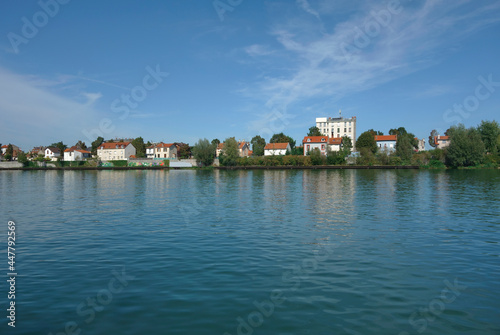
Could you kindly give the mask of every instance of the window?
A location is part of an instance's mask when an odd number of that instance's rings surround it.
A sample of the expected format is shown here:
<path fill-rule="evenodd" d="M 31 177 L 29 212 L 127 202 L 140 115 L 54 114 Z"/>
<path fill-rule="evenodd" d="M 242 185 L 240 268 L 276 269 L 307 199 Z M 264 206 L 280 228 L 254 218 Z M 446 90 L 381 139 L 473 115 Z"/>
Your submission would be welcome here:
<path fill-rule="evenodd" d="M 310 151 L 310 145 L 307 145 L 307 151 Z"/>
<path fill-rule="evenodd" d="M 321 146 L 322 151 L 323 150 L 325 150 L 325 146 L 323 143 Z"/>
<path fill-rule="evenodd" d="M 351 132 L 351 128 L 349 128 L 349 132 Z"/>
<path fill-rule="evenodd" d="M 347 128 L 344 128 L 344 133 L 347 132 Z"/>
<path fill-rule="evenodd" d="M 340 128 L 337 128 L 337 133 L 340 133 Z"/>

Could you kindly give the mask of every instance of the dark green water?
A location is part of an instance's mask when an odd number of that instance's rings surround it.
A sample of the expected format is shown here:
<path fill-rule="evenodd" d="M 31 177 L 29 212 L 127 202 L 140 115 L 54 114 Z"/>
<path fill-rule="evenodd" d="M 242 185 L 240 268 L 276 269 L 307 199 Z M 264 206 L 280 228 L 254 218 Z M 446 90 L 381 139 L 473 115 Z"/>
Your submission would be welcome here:
<path fill-rule="evenodd" d="M 500 171 L 399 171 L 387 170 L 307 171 L 78 171 L 0 172 L 1 246 L 0 276 L 1 334 L 344 334 L 500 334 Z M 16 222 L 16 329 L 7 326 L 7 223 L 10 219 Z"/>

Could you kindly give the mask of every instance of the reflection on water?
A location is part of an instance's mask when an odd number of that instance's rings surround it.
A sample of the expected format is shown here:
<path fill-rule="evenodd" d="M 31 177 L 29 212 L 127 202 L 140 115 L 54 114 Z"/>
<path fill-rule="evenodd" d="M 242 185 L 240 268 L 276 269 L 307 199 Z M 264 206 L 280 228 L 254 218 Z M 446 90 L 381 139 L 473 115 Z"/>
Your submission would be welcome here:
<path fill-rule="evenodd" d="M 23 317 L 15 334 L 60 334 L 68 321 L 75 321 L 85 334 L 237 334 L 239 322 L 258 310 L 256 303 L 269 300 L 271 292 L 279 290 L 286 299 L 252 329 L 254 334 L 398 334 L 403 331 L 417 335 L 421 329 L 410 320 L 428 320 L 424 334 L 499 334 L 498 312 L 500 305 L 495 293 L 500 289 L 499 235 L 500 171 L 328 170 L 278 170 L 234 171 L 157 170 L 147 171 L 0 171 L 0 205 L 3 221 L 15 219 L 19 235 L 17 266 L 22 286 L 18 300 Z M 78 304 L 107 287 L 111 271 L 124 268 L 136 278 L 88 323 L 77 311 Z M 466 288 L 436 316 L 417 314 L 436 303 L 445 285 L 456 281 Z"/>

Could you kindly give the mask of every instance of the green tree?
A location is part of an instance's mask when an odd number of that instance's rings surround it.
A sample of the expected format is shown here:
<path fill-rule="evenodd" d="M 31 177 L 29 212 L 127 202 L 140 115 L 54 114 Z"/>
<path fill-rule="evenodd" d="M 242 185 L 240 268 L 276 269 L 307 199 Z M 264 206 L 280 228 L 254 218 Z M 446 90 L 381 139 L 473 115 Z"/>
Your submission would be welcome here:
<path fill-rule="evenodd" d="M 295 147 L 296 141 L 292 138 L 286 135 L 281 132 L 281 133 L 273 135 L 270 140 L 269 143 L 289 143 L 292 150 Z"/>
<path fill-rule="evenodd" d="M 486 151 L 491 154 L 496 155 L 498 152 L 498 147 L 497 143 L 500 135 L 500 127 L 497 121 L 484 121 L 484 119 L 478 127 L 482 140 L 485 146 Z"/>
<path fill-rule="evenodd" d="M 344 156 L 348 156 L 351 152 L 353 145 L 352 147 L 352 142 L 350 138 L 347 136 L 343 136 L 342 139 L 341 145 Z"/>
<path fill-rule="evenodd" d="M 211 141 L 212 146 L 213 144 L 216 149 L 219 144 L 220 144 L 220 140 L 216 138 Z"/>
<path fill-rule="evenodd" d="M 304 155 L 304 147 L 302 146 L 300 147 L 295 147 L 291 150 L 290 154 L 293 155 L 302 155 L 300 156 Z"/>
<path fill-rule="evenodd" d="M 366 131 L 372 133 L 373 136 L 380 135 L 384 135 L 383 132 L 379 131 L 376 131 L 372 129 L 368 129 L 370 130 Z"/>
<path fill-rule="evenodd" d="M 254 136 L 251 141 L 253 154 L 255 156 L 263 156 L 264 154 L 264 149 L 266 145 L 266 140 L 259 135 Z"/>
<path fill-rule="evenodd" d="M 24 165 L 28 162 L 28 160 L 26 154 L 24 152 L 20 151 L 21 152 L 18 152 L 17 160 Z"/>
<path fill-rule="evenodd" d="M 323 136 L 323 135 L 320 131 L 320 129 L 316 126 L 312 126 L 314 127 L 310 127 L 307 136 Z"/>
<path fill-rule="evenodd" d="M 193 146 L 192 153 L 197 162 L 202 164 L 204 166 L 210 166 L 213 164 L 215 156 L 215 148 L 213 144 L 208 141 L 210 140 L 206 139 L 201 139 Z"/>
<path fill-rule="evenodd" d="M 91 154 L 93 155 L 97 155 L 97 148 L 104 142 L 104 138 L 99 136 L 96 140 L 92 142 L 91 147 Z"/>
<path fill-rule="evenodd" d="M 411 158 L 415 148 L 414 145 L 414 137 L 410 134 L 403 134 L 397 136 L 396 147 L 396 155 L 400 157 L 403 161 L 410 161 Z"/>
<path fill-rule="evenodd" d="M 481 133 L 475 128 L 466 129 L 463 124 L 459 124 L 459 125 L 451 127 L 448 132 L 450 137 L 450 144 L 446 151 L 446 159 L 447 165 L 454 167 L 473 166 L 480 164 L 484 159 L 485 146 L 481 138 Z"/>
<path fill-rule="evenodd" d="M 440 135 L 439 134 L 435 129 L 431 131 L 429 138 L 429 142 L 428 142 L 431 147 L 435 148 L 437 147 L 437 143 L 435 143 L 435 137 Z"/>
<path fill-rule="evenodd" d="M 308 154 L 310 157 L 312 165 L 323 165 L 325 162 L 325 157 L 322 155 L 320 150 L 318 149 L 320 148 L 314 148 L 314 149 L 308 152 Z"/>
<path fill-rule="evenodd" d="M 174 144 L 178 146 L 178 150 L 177 154 L 180 159 L 189 159 L 191 156 L 191 147 L 187 144 L 180 142 L 182 143 L 176 143 Z"/>
<path fill-rule="evenodd" d="M 9 161 L 12 160 L 12 159 L 14 155 L 13 147 L 12 144 L 8 144 L 5 154 L 5 159 Z"/>
<path fill-rule="evenodd" d="M 362 148 L 365 148 L 374 153 L 377 151 L 377 146 L 374 137 L 374 132 L 371 130 L 362 133 L 358 138 L 356 142 L 356 146 L 360 153 L 366 152 L 365 150 L 361 151 Z"/>
<path fill-rule="evenodd" d="M 398 135 L 398 136 L 402 135 L 406 135 L 407 133 L 405 127 L 400 127 L 396 129 L 390 129 L 389 131 L 389 135 Z"/>
<path fill-rule="evenodd" d="M 84 142 L 80 140 L 75 144 L 76 147 L 81 149 L 83 150 L 87 150 L 87 146 L 86 146 L 85 142 Z"/>
<path fill-rule="evenodd" d="M 134 146 L 136 150 L 136 155 L 134 155 L 138 158 L 142 158 L 146 157 L 146 146 L 142 137 L 138 137 L 131 141 L 133 146 Z"/>
<path fill-rule="evenodd" d="M 227 138 L 224 142 L 224 147 L 222 150 L 221 154 L 219 155 L 220 163 L 221 165 L 226 166 L 235 166 L 239 157 L 238 143 L 233 136 L 229 138 Z"/>

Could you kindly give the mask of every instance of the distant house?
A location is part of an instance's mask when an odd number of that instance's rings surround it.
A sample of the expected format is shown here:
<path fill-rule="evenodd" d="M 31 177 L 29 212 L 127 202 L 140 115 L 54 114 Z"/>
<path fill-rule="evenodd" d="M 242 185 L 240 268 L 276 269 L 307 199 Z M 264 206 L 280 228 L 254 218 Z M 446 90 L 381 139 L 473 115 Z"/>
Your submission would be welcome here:
<path fill-rule="evenodd" d="M 112 160 L 125 160 L 129 159 L 131 155 L 136 155 L 136 150 L 134 146 L 129 142 L 115 142 L 111 143 L 102 143 L 97 149 L 97 154 L 100 159 L 105 161 Z"/>
<path fill-rule="evenodd" d="M 39 147 L 34 147 L 30 152 L 30 156 L 36 157 L 40 155 L 46 156 L 45 155 L 45 151 L 46 147 L 41 146 Z"/>
<path fill-rule="evenodd" d="M 425 139 L 421 139 L 415 138 L 415 139 L 418 143 L 418 145 L 416 151 L 416 152 L 425 151 Z"/>
<path fill-rule="evenodd" d="M 435 136 L 434 139 L 434 143 L 436 144 L 436 148 L 438 149 L 442 149 L 448 147 L 450 143 L 450 139 L 449 136 Z"/>
<path fill-rule="evenodd" d="M 250 156 L 250 145 L 249 143 L 244 141 L 240 141 L 239 143 L 238 141 L 238 146 L 239 156 L 242 157 L 246 157 Z M 224 143 L 219 143 L 216 149 L 216 157 L 219 157 L 224 148 Z"/>
<path fill-rule="evenodd" d="M 16 159 L 19 152 L 21 152 L 20 148 L 18 146 L 10 144 L 12 145 L 13 152 L 12 157 L 14 159 Z M 1 154 L 2 156 L 5 155 L 8 147 L 8 145 L 4 145 L 2 146 L 1 147 Z"/>
<path fill-rule="evenodd" d="M 150 159 L 153 159 L 155 156 L 155 145 L 152 145 L 146 148 L 146 157 Z"/>
<path fill-rule="evenodd" d="M 57 160 L 57 158 L 61 158 L 61 153 L 59 148 L 55 147 L 47 147 L 45 150 L 45 152 L 44 157 L 47 158 L 51 159 L 53 161 Z"/>
<path fill-rule="evenodd" d="M 329 138 L 328 141 L 328 149 L 331 151 L 335 151 L 337 152 L 341 150 L 342 146 L 342 138 L 338 137 L 336 138 Z"/>
<path fill-rule="evenodd" d="M 86 150 L 84 150 L 75 146 L 69 148 L 64 151 L 64 161 L 80 161 L 85 160 L 89 158 L 91 158 L 91 152 Z"/>
<path fill-rule="evenodd" d="M 327 154 L 329 138 L 326 136 L 307 136 L 303 138 L 304 156 L 309 152 L 317 148 L 318 149 L 320 150 L 321 154 L 325 155 Z"/>
<path fill-rule="evenodd" d="M 377 145 L 379 151 L 385 150 L 389 152 L 392 152 L 396 150 L 396 147 L 397 135 L 376 135 L 375 137 L 375 141 Z"/>
<path fill-rule="evenodd" d="M 267 143 L 264 149 L 264 156 L 285 155 L 286 155 L 287 151 L 291 153 L 291 148 L 289 142 L 285 143 Z"/>
<path fill-rule="evenodd" d="M 175 144 L 166 144 L 162 142 L 160 143 L 155 145 L 154 148 L 153 154 L 153 158 L 166 158 L 164 159 L 173 158 L 177 158 L 177 148 Z"/>

